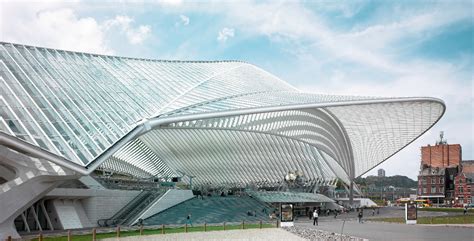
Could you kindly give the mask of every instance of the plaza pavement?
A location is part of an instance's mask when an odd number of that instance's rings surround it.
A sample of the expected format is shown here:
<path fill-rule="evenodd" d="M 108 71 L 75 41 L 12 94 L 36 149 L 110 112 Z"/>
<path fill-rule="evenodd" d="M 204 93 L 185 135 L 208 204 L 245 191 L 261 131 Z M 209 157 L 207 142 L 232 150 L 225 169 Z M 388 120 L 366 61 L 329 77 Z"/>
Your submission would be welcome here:
<path fill-rule="evenodd" d="M 371 212 L 365 212 L 365 222 L 361 224 L 357 222 L 356 212 L 351 213 L 338 216 L 335 220 L 333 216 L 325 217 L 320 217 L 319 226 L 313 226 L 311 221 L 305 218 L 301 218 L 296 222 L 296 226 L 308 228 L 312 228 L 331 232 L 347 234 L 353 236 L 369 239 L 371 241 L 407 240 L 414 241 L 428 240 L 439 241 L 470 241 L 474 240 L 474 225 L 470 224 L 465 225 L 461 224 L 457 225 L 410 225 L 393 223 L 375 222 L 370 222 Z M 395 208 L 382 208 L 379 215 L 375 215 L 375 217 L 398 217 L 403 215 L 403 209 Z M 453 214 L 435 212 L 417 212 L 421 216 L 444 216 Z"/>
<path fill-rule="evenodd" d="M 307 240 L 282 229 L 272 228 L 268 228 L 266 229 L 258 229 L 236 230 L 202 232 L 180 233 L 160 235 L 134 236 L 130 237 L 115 238 L 101 239 L 105 241 L 152 241 L 176 241 L 181 240 L 204 241 L 221 240 L 244 241 L 305 241 Z"/>

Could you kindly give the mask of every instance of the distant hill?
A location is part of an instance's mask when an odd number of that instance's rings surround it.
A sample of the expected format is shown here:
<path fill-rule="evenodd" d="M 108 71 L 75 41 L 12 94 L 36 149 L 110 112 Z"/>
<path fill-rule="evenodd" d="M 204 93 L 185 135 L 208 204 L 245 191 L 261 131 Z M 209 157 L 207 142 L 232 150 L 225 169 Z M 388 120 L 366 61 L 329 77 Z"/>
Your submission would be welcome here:
<path fill-rule="evenodd" d="M 365 178 L 360 177 L 355 179 L 355 181 L 358 185 L 363 186 L 369 186 L 373 184 L 377 187 L 386 187 L 391 186 L 405 188 L 416 188 L 417 186 L 417 181 L 411 179 L 406 176 L 396 175 L 395 176 L 383 177 L 373 176 L 369 176 Z"/>

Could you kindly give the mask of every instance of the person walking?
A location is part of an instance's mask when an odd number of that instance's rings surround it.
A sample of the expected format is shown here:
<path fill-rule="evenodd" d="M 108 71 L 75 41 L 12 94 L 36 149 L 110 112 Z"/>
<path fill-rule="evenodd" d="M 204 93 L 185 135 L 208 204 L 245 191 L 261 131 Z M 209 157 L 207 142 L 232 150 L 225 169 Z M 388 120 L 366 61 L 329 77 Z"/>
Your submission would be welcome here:
<path fill-rule="evenodd" d="M 358 214 L 358 221 L 359 223 L 363 223 L 362 219 L 363 215 L 363 211 L 361 208 Z"/>
<path fill-rule="evenodd" d="M 314 210 L 313 215 L 313 227 L 314 225 L 318 226 L 318 216 L 319 218 L 318 211 L 316 210 Z"/>
<path fill-rule="evenodd" d="M 464 207 L 463 214 L 466 215 L 468 211 L 468 207 L 467 205 Z"/>

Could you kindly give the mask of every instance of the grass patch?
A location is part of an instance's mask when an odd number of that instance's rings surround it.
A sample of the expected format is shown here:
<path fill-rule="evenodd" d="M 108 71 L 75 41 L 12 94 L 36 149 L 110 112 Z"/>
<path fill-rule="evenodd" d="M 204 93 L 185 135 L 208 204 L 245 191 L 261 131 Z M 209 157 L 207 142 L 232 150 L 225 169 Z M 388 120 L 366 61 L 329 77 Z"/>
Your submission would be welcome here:
<path fill-rule="evenodd" d="M 474 215 L 458 215 L 454 216 L 449 216 L 427 217 L 419 217 L 417 221 L 418 224 L 474 224 Z M 380 218 L 370 219 L 370 221 L 390 222 L 393 223 L 405 223 L 405 221 L 404 217 L 394 217 L 392 218 Z"/>
<path fill-rule="evenodd" d="M 462 213 L 464 209 L 462 208 L 447 208 L 439 207 L 441 208 L 433 207 L 424 207 L 426 208 L 421 208 L 417 210 L 420 211 L 425 211 L 442 212 L 458 212 Z M 474 210 L 472 209 L 468 209 L 468 213 L 471 214 L 471 213 L 474 214 Z"/>
<path fill-rule="evenodd" d="M 181 227 L 165 227 L 165 234 L 174 233 L 185 233 L 185 227 L 183 226 Z M 74 241 L 88 241 L 92 240 L 92 234 L 87 234 L 77 235 L 73 234 L 72 239 Z M 162 228 L 156 229 L 143 229 L 143 235 L 151 235 L 162 234 Z M 140 236 L 140 230 L 134 230 L 132 231 L 121 231 L 120 234 L 121 237 L 134 236 Z M 109 233 L 97 233 L 96 236 L 98 240 L 100 239 L 111 238 L 116 237 L 116 232 Z M 63 236 L 59 237 L 44 237 L 43 240 L 46 241 L 67 241 L 67 236 Z M 204 232 L 204 226 L 195 226 L 187 228 L 187 232 Z M 208 226 L 206 227 L 206 231 L 224 231 L 224 225 L 216 226 Z M 242 229 L 241 223 L 237 225 L 226 225 L 226 230 L 233 230 Z M 245 229 L 253 229 L 260 228 L 259 224 L 245 224 Z M 276 224 L 262 224 L 262 228 L 274 228 Z M 37 241 L 39 239 L 32 239 L 33 241 Z"/>

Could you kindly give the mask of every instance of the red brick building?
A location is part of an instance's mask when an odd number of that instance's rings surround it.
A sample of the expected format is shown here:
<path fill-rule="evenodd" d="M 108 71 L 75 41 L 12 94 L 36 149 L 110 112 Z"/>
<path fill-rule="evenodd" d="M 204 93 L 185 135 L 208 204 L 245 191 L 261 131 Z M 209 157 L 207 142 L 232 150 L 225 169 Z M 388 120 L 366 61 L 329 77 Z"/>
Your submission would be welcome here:
<path fill-rule="evenodd" d="M 421 165 L 418 180 L 418 194 L 420 198 L 427 199 L 436 204 L 446 204 L 450 205 L 454 203 L 455 199 L 455 178 L 460 170 L 460 166 L 462 158 L 462 147 L 458 144 L 448 144 L 443 138 L 443 133 L 441 133 L 439 142 L 438 140 L 434 146 L 429 145 L 421 147 Z"/>
<path fill-rule="evenodd" d="M 452 167 L 456 167 L 460 165 L 462 158 L 462 150 L 461 145 L 457 144 L 447 144 L 442 142 L 432 146 L 428 145 L 428 146 L 421 147 L 421 156 L 422 161 L 421 164 L 434 168 L 437 167 L 441 168 Z"/>
<path fill-rule="evenodd" d="M 456 176 L 455 181 L 455 194 L 456 204 L 459 205 L 463 205 L 468 204 L 472 202 L 473 191 L 473 187 L 474 173 L 465 173 L 461 172 Z"/>
<path fill-rule="evenodd" d="M 462 171 L 466 173 L 474 173 L 474 160 L 466 160 L 462 161 Z"/>
<path fill-rule="evenodd" d="M 458 205 L 465 205 L 474 202 L 474 165 L 474 161 L 463 161 L 461 164 L 461 171 L 455 178 L 455 203 Z"/>
<path fill-rule="evenodd" d="M 446 169 L 437 167 L 435 168 L 426 168 L 420 171 L 418 178 L 418 194 L 421 198 L 428 199 L 435 203 L 440 203 L 444 202 L 445 196 L 445 188 L 446 172 L 445 174 Z"/>

